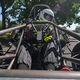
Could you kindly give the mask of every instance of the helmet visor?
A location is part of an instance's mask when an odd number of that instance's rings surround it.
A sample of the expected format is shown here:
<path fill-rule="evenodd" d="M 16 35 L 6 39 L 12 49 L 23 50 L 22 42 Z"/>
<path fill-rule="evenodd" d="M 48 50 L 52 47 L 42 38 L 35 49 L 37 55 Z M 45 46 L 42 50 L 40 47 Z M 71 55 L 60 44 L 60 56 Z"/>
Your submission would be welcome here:
<path fill-rule="evenodd" d="M 52 16 L 49 14 L 45 13 L 44 16 L 45 19 L 49 21 L 52 21 L 53 20 L 53 16 Z"/>

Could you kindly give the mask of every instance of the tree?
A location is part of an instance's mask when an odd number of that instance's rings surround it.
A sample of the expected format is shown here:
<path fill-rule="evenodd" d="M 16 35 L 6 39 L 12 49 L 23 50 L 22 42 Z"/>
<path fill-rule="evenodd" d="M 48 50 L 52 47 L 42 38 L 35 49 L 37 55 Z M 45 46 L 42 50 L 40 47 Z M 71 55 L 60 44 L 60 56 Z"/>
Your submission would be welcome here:
<path fill-rule="evenodd" d="M 4 0 L 6 1 L 10 1 L 8 2 L 3 6 L 7 6 L 5 7 L 8 8 L 11 6 L 12 8 L 8 11 L 6 10 L 5 12 L 7 13 L 5 15 L 7 16 L 3 19 L 5 20 L 6 17 L 7 21 L 8 25 L 10 23 L 14 23 L 12 21 L 13 18 L 15 21 L 15 23 L 20 24 L 21 24 L 25 23 L 27 18 L 28 18 L 31 8 L 36 4 L 46 4 L 50 6 L 51 8 L 55 13 L 55 17 L 57 24 L 61 24 L 68 23 L 66 24 L 71 25 L 73 22 L 78 23 L 80 22 L 80 20 L 79 22 L 80 18 L 76 16 L 79 11 L 80 4 L 80 0 Z M 11 16 L 12 18 L 12 19 L 10 18 Z"/>
<path fill-rule="evenodd" d="M 19 17 L 19 21 L 23 19 L 24 18 L 26 20 L 25 18 L 27 18 L 29 14 L 31 9 L 35 4 L 40 4 L 38 3 L 44 4 L 48 4 L 51 8 L 54 12 L 55 10 L 55 17 L 58 24 L 63 24 L 67 22 L 68 24 L 69 25 L 70 25 L 74 22 L 79 22 L 79 16 L 77 19 L 76 14 L 77 14 L 79 10 L 78 10 L 80 6 L 80 1 L 78 0 L 24 0 L 23 1 L 24 3 L 25 1 L 25 6 L 24 4 L 25 10 L 22 9 L 22 10 Z M 20 1 L 22 1 L 22 0 L 20 0 L 19 0 L 19 2 L 20 4 Z M 55 6 L 60 5 L 57 7 Z"/>
<path fill-rule="evenodd" d="M 12 16 L 12 18 L 17 19 L 16 22 L 21 24 L 26 22 L 26 20 L 28 17 L 30 13 L 32 7 L 36 4 L 46 4 L 51 5 L 51 7 L 53 7 L 55 2 L 55 0 L 15 0 L 14 5 L 13 5 L 11 10 L 6 14 L 10 14 L 8 15 Z M 51 3 L 52 1 L 52 5 Z M 45 3 L 43 3 L 43 2 L 44 2 Z"/>
<path fill-rule="evenodd" d="M 56 20 L 58 24 L 64 24 L 65 22 L 69 25 L 70 25 L 74 22 L 79 23 L 78 19 L 77 21 L 78 17 L 77 19 L 76 15 L 79 11 L 80 5 L 80 0 L 63 0 L 65 1 L 59 0 L 57 4 L 59 6 L 57 7 L 58 9 L 56 13 Z M 56 9 L 55 8 L 55 10 L 56 10 Z"/>
<path fill-rule="evenodd" d="M 0 20 L 0 31 L 2 28 L 2 22 Z"/>
<path fill-rule="evenodd" d="M 5 15 L 6 11 L 12 4 L 14 0 L 0 0 L 0 4 L 2 9 L 2 28 L 5 29 L 6 27 L 5 21 L 6 17 Z"/>
<path fill-rule="evenodd" d="M 2 10 L 2 27 L 4 30 L 5 26 L 5 9 L 4 2 L 5 1 L 1 0 L 1 4 Z"/>

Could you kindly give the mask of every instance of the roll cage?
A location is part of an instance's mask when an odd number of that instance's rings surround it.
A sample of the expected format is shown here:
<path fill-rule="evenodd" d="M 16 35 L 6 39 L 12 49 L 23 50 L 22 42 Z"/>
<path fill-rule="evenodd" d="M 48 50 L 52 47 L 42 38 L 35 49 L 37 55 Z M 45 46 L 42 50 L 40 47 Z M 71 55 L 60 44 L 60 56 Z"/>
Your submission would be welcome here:
<path fill-rule="evenodd" d="M 0 60 L 6 59 L 10 60 L 10 63 L 8 65 L 2 64 L 4 65 L 0 65 L 0 67 L 8 66 L 5 68 L 7 69 L 1 69 L 0 72 L 0 77 L 11 77 L 9 78 L 13 77 L 18 78 L 16 77 L 23 78 L 40 78 L 38 79 L 42 78 L 47 79 L 45 78 L 52 79 L 80 79 L 80 72 L 76 72 L 70 71 L 72 72 L 68 72 L 58 71 L 60 70 L 56 71 L 39 71 L 33 70 L 35 71 L 31 70 L 27 71 L 28 70 L 23 71 L 25 70 L 18 70 L 14 69 L 14 71 L 12 68 L 14 64 L 16 57 L 20 47 L 22 39 L 23 39 L 24 31 L 25 26 L 26 28 L 26 24 L 22 24 L 24 25 L 17 26 L 12 28 L 10 28 L 3 30 L 0 31 L 0 35 L 2 35 L 8 32 L 17 30 L 18 29 L 22 29 L 22 30 L 18 44 L 14 52 L 13 51 L 11 52 L 9 52 L 10 48 L 7 50 L 6 55 L 4 55 L 0 56 Z M 34 10 L 36 10 L 35 8 L 38 6 L 38 8 L 41 6 L 48 8 L 51 8 L 48 6 L 43 4 L 39 4 L 41 5 L 37 5 L 33 7 L 29 16 L 30 17 L 32 17 L 31 13 L 32 14 L 34 14 L 33 18 L 34 18 L 32 22 L 32 24 L 49 24 L 53 26 L 55 30 L 56 40 L 58 43 L 59 51 L 59 55 L 57 55 L 61 58 L 60 59 L 59 61 L 61 62 L 60 66 L 64 65 L 63 64 L 64 60 L 70 61 L 77 64 L 80 64 L 80 59 L 78 59 L 74 57 L 67 57 L 63 55 L 62 49 L 60 45 L 59 38 L 59 36 L 57 30 L 60 30 L 73 37 L 80 41 L 80 35 L 76 33 L 60 27 L 54 23 L 47 21 L 49 22 L 45 21 L 47 22 L 40 21 L 36 21 L 34 20 L 36 16 L 35 12 L 36 13 Z M 10 54 L 9 54 L 7 53 L 12 53 Z M 15 54 L 11 54 L 13 53 Z"/>
<path fill-rule="evenodd" d="M 55 71 L 49 72 L 51 74 L 44 74 L 48 71 L 43 71 L 43 74 L 40 74 L 40 72 L 37 76 L 36 73 L 34 76 L 33 74 L 34 72 L 37 73 L 40 71 L 33 71 L 33 70 L 29 72 L 30 71 L 26 71 L 24 72 L 28 74 L 23 75 L 25 74 L 19 73 L 20 72 L 12 69 L 12 68 L 15 58 L 17 54 L 17 52 L 19 48 L 22 38 L 24 30 L 23 32 L 22 30 L 22 33 L 17 47 L 14 55 L 6 56 L 0 56 L 0 59 L 7 59 L 8 57 L 8 59 L 12 58 L 12 59 L 9 66 L 8 66 L 6 70 L 3 70 L 3 68 L 0 72 L 0 76 L 5 77 L 21 77 L 19 76 L 24 77 L 29 78 L 27 77 L 32 78 L 48 78 L 55 79 L 53 78 L 60 79 L 64 79 L 62 78 L 69 79 L 73 79 L 71 78 L 78 79 L 80 78 L 79 72 L 68 72 L 58 71 L 56 72 Z M 32 22 L 35 24 L 43 24 L 44 22 L 44 24 L 48 23 L 52 25 L 56 28 L 61 30 L 74 37 L 79 40 L 80 40 L 80 35 L 79 35 L 74 32 L 64 29 L 53 23 L 49 22 L 45 22 L 41 21 L 42 22 L 36 21 L 38 22 Z M 7 29 L 0 31 L 0 35 L 7 33 L 7 32 L 22 28 L 23 29 L 26 25 L 27 24 L 23 24 L 23 25 L 12 28 Z M 63 56 L 62 52 L 60 56 L 61 57 L 63 62 L 64 58 L 66 60 L 68 60 L 75 63 L 80 64 L 80 60 L 72 57 L 69 57 Z M 7 72 L 10 74 L 5 74 Z M 58 73 L 63 73 L 61 75 Z M 24 71 L 23 69 L 22 73 Z M 55 72 L 56 73 L 56 74 L 53 73 Z M 11 74 L 13 75 L 10 75 Z"/>

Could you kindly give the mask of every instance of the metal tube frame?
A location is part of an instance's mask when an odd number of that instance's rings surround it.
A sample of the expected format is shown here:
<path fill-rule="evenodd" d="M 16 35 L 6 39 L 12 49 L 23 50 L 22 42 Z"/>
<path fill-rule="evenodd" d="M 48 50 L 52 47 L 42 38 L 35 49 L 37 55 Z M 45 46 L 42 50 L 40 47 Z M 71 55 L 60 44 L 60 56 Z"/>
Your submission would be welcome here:
<path fill-rule="evenodd" d="M 65 72 L 61 71 L 42 71 L 28 70 L 2 70 L 4 69 L 0 70 L 0 77 L 12 77 L 27 78 L 42 78 L 46 79 L 44 78 L 57 79 L 80 79 L 80 72 L 74 72 L 72 71 L 70 72 L 71 71 L 67 72 L 63 71 Z M 60 30 L 65 32 L 66 33 L 79 40 L 80 40 L 80 35 L 76 33 L 62 28 L 55 24 L 51 22 L 50 22 L 36 21 L 38 22 L 33 22 L 33 24 L 46 24 L 47 23 L 52 25 L 56 28 Z M 15 27 L 7 29 L 0 31 L 0 35 L 7 33 L 7 32 L 22 28 L 26 26 L 26 24 L 25 24 L 23 25 L 22 25 Z M 64 56 L 62 56 L 62 58 L 68 60 L 78 63 L 80 63 L 80 60 L 73 58 L 68 58 Z"/>
<path fill-rule="evenodd" d="M 43 79 L 41 80 L 46 79 L 54 79 L 52 80 L 57 79 L 65 79 L 63 80 L 68 79 L 80 79 L 80 72 L 75 72 L 73 71 L 69 72 L 71 71 L 64 72 L 66 71 L 47 71 L 33 70 L 6 70 L 2 69 L 4 70 L 0 70 L 0 77 L 5 77 L 12 78 L 16 79 L 14 78 L 34 78 Z M 34 75 L 34 73 L 35 73 L 35 74 Z"/>
<path fill-rule="evenodd" d="M 36 24 L 46 24 L 47 23 L 52 25 L 58 29 L 65 32 L 66 33 L 70 35 L 78 40 L 80 40 L 80 35 L 79 34 L 65 29 L 60 27 L 54 23 L 47 21 L 49 22 L 45 21 L 46 22 L 40 21 L 34 21 L 31 23 Z M 12 28 L 10 28 L 3 30 L 0 31 L 0 35 L 4 34 L 11 31 L 22 28 L 26 26 L 26 24 L 22 24 L 24 25 L 17 26 Z"/>
<path fill-rule="evenodd" d="M 53 25 L 54 27 L 62 31 L 63 31 L 71 36 L 77 39 L 77 40 L 80 40 L 80 35 L 74 32 L 65 29 L 64 28 L 62 28 L 57 25 L 56 24 L 48 21 L 33 21 L 32 23 L 34 24 L 47 24 L 47 23 Z M 13 30 L 20 29 L 20 28 L 23 28 L 26 27 L 26 24 L 23 24 L 24 25 L 16 26 L 17 27 L 9 28 L 9 29 L 2 30 L 0 31 L 0 35 L 4 34 L 11 31 L 13 31 Z M 66 59 L 70 61 L 73 61 L 73 59 L 70 58 L 66 58 L 66 57 L 62 56 L 63 59 Z M 77 60 L 74 58 L 74 60 Z M 78 63 L 77 61 L 74 61 Z M 80 62 L 79 63 L 80 63 Z"/>

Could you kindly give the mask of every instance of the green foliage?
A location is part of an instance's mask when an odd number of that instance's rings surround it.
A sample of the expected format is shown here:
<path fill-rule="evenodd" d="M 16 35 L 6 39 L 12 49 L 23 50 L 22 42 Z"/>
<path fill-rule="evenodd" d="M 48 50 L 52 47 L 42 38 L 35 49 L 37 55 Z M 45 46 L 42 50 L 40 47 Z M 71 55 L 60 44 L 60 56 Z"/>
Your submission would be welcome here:
<path fill-rule="evenodd" d="M 0 31 L 2 28 L 2 21 L 0 21 Z"/>
<path fill-rule="evenodd" d="M 13 39 L 13 35 L 12 34 L 11 36 L 12 32 L 7 32 L 9 33 L 5 33 L 5 34 L 0 36 L 0 42 L 7 42 L 5 41 L 9 40 Z"/>
<path fill-rule="evenodd" d="M 54 6 L 55 2 L 55 0 L 15 0 L 14 3 L 14 5 L 13 5 L 11 10 L 8 12 L 6 13 L 12 16 L 12 18 L 17 19 L 17 21 L 16 19 L 17 23 L 20 23 L 21 24 L 26 22 L 26 20 L 28 17 L 30 13 L 32 7 L 36 4 L 47 4 L 51 6 L 52 8 Z"/>
<path fill-rule="evenodd" d="M 70 0 L 70 1 L 67 0 L 63 4 L 60 5 L 64 7 L 61 7 L 61 10 L 57 12 L 57 14 L 56 14 L 56 20 L 58 24 L 64 24 L 66 21 L 70 26 L 73 22 L 79 23 L 80 20 L 79 20 L 79 18 L 76 17 L 76 15 L 79 12 L 80 4 L 79 0 L 78 0 L 75 2 L 75 0 Z M 79 20 L 79 21 L 78 20 Z"/>
<path fill-rule="evenodd" d="M 78 12 L 79 14 L 80 3 L 73 3 L 72 10 L 74 17 L 73 18 L 75 19 L 75 23 L 80 23 L 80 16 L 77 16 Z"/>
<path fill-rule="evenodd" d="M 7 8 L 6 9 L 8 8 L 13 4 L 14 0 L 3 0 L 3 1 L 5 5 L 3 5 Z"/>
<path fill-rule="evenodd" d="M 28 17 L 30 13 L 32 7 L 36 4 L 46 4 L 50 6 L 53 11 L 54 9 L 54 8 L 58 3 L 59 7 L 58 6 L 59 10 L 56 10 L 55 17 L 57 23 L 60 24 L 64 24 L 66 21 L 70 26 L 73 22 L 78 23 L 80 22 L 80 17 L 78 17 L 76 16 L 79 11 L 80 3 L 80 1 L 78 0 L 4 0 L 7 1 L 6 6 L 8 9 L 11 5 L 12 9 L 6 12 L 6 19 L 9 19 L 10 21 L 10 23 L 6 22 L 9 24 L 11 24 L 11 26 L 15 24 L 11 21 L 11 20 L 9 16 L 11 16 L 14 20 L 15 18 L 15 23 L 18 24 L 22 24 L 26 22 L 26 20 Z M 55 9 L 57 9 L 56 7 Z"/>
<path fill-rule="evenodd" d="M 15 0 L 0 0 L 0 5 L 2 9 L 2 28 L 5 29 L 6 27 L 6 17 L 7 19 L 6 15 L 6 11 L 11 5 L 12 7 L 12 5 L 14 1 Z"/>

